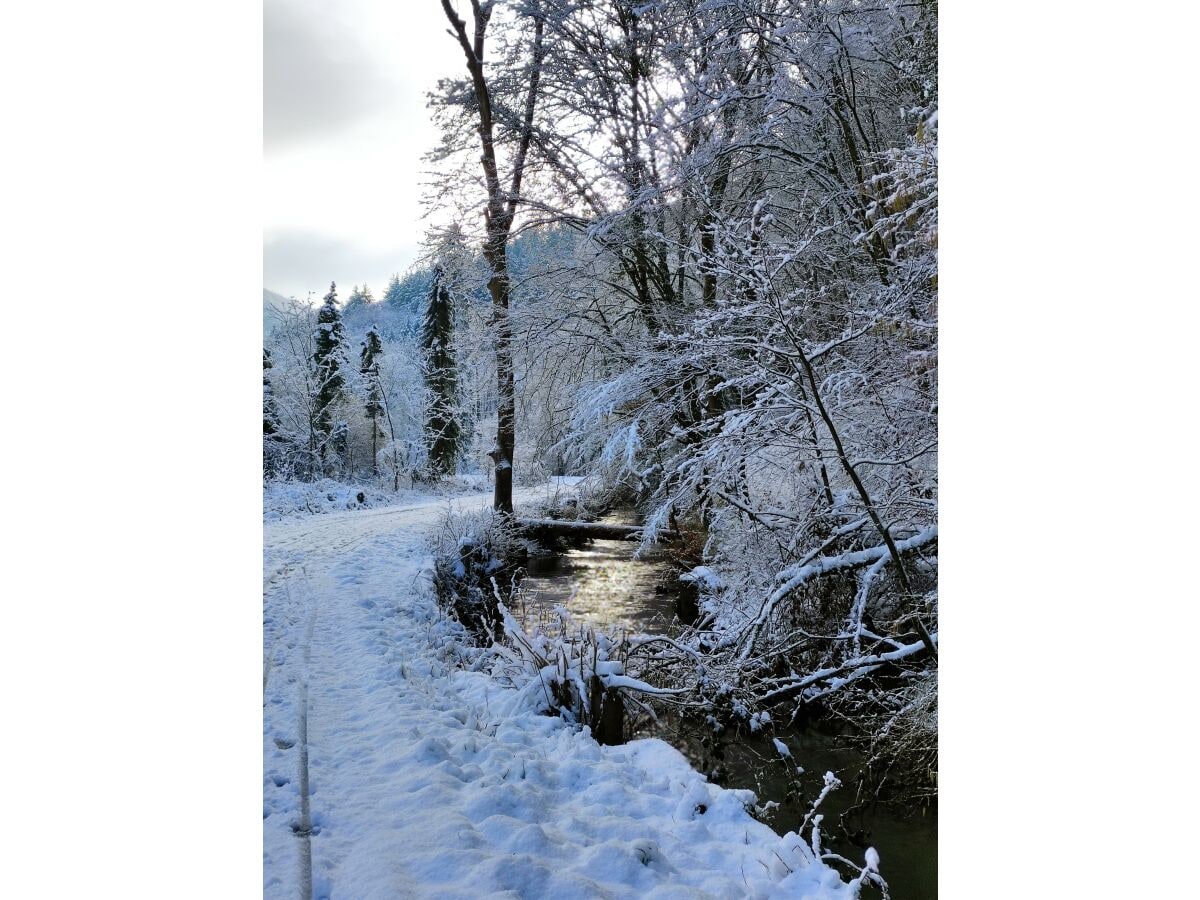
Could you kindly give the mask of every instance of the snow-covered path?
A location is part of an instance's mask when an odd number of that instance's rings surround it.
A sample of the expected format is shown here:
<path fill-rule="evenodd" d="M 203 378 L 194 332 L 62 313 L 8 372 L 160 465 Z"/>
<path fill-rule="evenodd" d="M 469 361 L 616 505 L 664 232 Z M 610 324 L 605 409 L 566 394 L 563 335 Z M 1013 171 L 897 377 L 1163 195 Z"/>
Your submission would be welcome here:
<path fill-rule="evenodd" d="M 428 581 L 423 540 L 447 510 L 485 507 L 490 493 L 400 507 L 333 514 L 264 525 L 264 889 L 268 898 L 523 897 L 847 897 L 851 890 L 793 838 L 782 839 L 744 812 L 745 794 L 711 787 L 672 748 L 657 740 L 604 749 L 571 725 L 518 708 L 515 694 L 480 674 L 456 670 L 447 662 L 455 631 L 437 611 Z M 517 497 L 528 501 L 546 488 Z"/>

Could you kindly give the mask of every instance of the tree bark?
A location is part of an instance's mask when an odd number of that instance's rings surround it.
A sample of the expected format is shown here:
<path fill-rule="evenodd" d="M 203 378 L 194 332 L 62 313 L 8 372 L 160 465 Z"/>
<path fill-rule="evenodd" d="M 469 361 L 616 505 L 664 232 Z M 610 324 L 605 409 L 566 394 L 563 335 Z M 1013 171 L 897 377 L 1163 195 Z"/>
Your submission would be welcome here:
<path fill-rule="evenodd" d="M 536 16 L 530 81 L 523 112 L 522 131 L 513 164 L 509 191 L 502 190 L 496 154 L 491 92 L 483 66 L 486 31 L 493 5 L 471 0 L 474 33 L 468 37 L 465 21 L 456 14 L 449 0 L 441 0 L 442 7 L 464 53 L 478 108 L 478 128 L 482 150 L 481 161 L 488 197 L 485 215 L 486 235 L 483 252 L 491 270 L 488 288 L 493 306 L 497 379 L 498 413 L 496 445 L 490 455 L 496 465 L 493 508 L 507 514 L 513 513 L 513 464 L 515 452 L 515 383 L 513 371 L 510 318 L 511 284 L 507 262 L 508 243 L 519 197 L 530 143 L 543 57 L 544 20 Z"/>

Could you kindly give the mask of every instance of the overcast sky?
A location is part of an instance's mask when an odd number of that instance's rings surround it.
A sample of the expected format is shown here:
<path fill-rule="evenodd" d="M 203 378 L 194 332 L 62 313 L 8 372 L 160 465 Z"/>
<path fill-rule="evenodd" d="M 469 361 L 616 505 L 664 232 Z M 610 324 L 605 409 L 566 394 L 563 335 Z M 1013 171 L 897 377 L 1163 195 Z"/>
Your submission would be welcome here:
<path fill-rule="evenodd" d="M 423 231 L 420 201 L 424 154 L 436 143 L 437 135 L 429 120 L 424 97 L 440 77 L 459 74 L 462 53 L 448 33 L 439 0 L 264 0 L 264 286 L 279 293 L 304 298 L 311 290 L 320 298 L 334 279 L 344 302 L 352 285 L 366 283 L 380 297 L 392 272 L 403 272 L 416 258 Z"/>

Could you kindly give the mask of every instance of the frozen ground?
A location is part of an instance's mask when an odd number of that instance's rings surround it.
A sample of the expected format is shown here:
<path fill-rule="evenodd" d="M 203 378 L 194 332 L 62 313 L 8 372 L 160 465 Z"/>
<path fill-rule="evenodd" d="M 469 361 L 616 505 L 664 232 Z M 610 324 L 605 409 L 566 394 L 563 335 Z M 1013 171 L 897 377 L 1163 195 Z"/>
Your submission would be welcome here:
<path fill-rule="evenodd" d="M 457 633 L 433 604 L 423 541 L 449 506 L 457 510 L 487 506 L 491 494 L 478 493 L 451 498 L 413 498 L 409 505 L 338 512 L 264 525 L 264 890 L 266 898 L 539 898 L 852 897 L 857 894 L 792 835 L 782 838 L 744 812 L 749 794 L 712 787 L 664 742 L 653 740 L 606 748 L 562 721 L 520 710 L 513 690 L 451 666 Z M 543 488 L 519 492 L 518 504 L 546 496 Z"/>
<path fill-rule="evenodd" d="M 414 490 L 407 479 L 403 479 L 401 491 L 397 493 L 392 491 L 386 479 L 348 484 L 325 478 L 313 482 L 291 481 L 269 481 L 264 484 L 263 511 L 264 521 L 275 522 L 291 518 L 351 510 L 380 508 L 397 505 L 409 505 L 430 499 L 430 491 Z M 441 486 L 436 493 L 442 498 L 486 488 L 482 476 L 460 476 L 454 482 Z"/>

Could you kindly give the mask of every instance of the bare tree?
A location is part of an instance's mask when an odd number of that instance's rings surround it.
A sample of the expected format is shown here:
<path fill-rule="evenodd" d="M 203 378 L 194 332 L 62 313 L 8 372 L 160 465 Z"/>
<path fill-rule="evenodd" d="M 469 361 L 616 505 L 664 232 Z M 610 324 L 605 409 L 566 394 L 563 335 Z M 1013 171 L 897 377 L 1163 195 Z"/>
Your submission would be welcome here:
<path fill-rule="evenodd" d="M 527 89 L 522 115 L 518 123 L 497 121 L 492 84 L 485 69 L 485 44 L 495 8 L 495 0 L 471 0 L 472 22 L 471 33 L 448 0 L 440 2 L 464 55 L 472 89 L 482 152 L 481 163 L 487 195 L 483 254 L 491 270 L 488 286 L 494 315 L 498 409 L 496 445 L 490 454 L 496 468 L 493 507 L 505 513 L 512 513 L 513 464 L 515 452 L 515 396 L 510 313 L 512 290 L 508 264 L 508 247 L 525 177 L 544 54 L 544 21 L 536 4 L 528 12 L 533 21 Z M 498 128 L 514 128 L 518 131 L 515 150 L 509 162 L 507 185 L 502 184 L 497 148 Z"/>
<path fill-rule="evenodd" d="M 456 114 L 442 157 L 464 144 L 466 122 L 481 136 L 485 238 L 499 402 L 496 507 L 510 510 L 515 426 L 522 430 L 522 469 L 597 470 L 608 483 L 632 487 L 648 516 L 647 532 L 691 530 L 704 569 L 700 619 L 658 658 L 679 685 L 701 664 L 710 675 L 680 699 L 714 712 L 782 704 L 798 715 L 806 705 L 840 703 L 860 723 L 875 715 L 937 730 L 937 95 L 935 3 L 661 0 L 514 0 L 471 4 L 471 26 L 442 2 L 471 78 L 443 86 L 440 105 Z M 442 178 L 443 196 L 461 203 L 473 185 L 461 176 Z M 484 37 L 500 48 L 484 65 Z M 910 731 L 922 755 L 929 735 Z"/>

